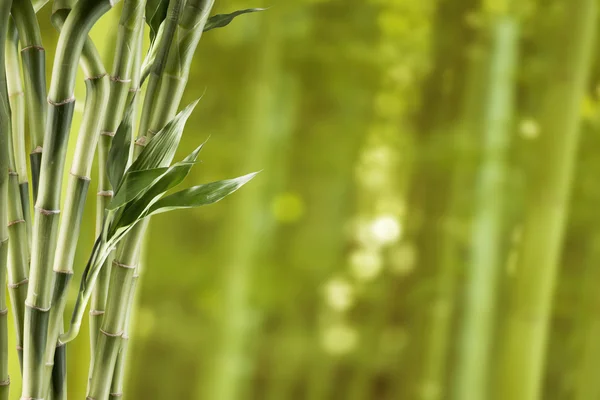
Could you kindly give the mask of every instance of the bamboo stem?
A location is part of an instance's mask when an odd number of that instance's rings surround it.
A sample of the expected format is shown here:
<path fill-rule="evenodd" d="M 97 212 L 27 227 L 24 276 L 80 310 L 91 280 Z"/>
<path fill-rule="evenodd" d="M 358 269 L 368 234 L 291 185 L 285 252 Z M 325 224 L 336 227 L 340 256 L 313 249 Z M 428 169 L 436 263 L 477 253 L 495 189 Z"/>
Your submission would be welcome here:
<path fill-rule="evenodd" d="M 6 277 L 9 241 L 8 222 L 9 170 L 9 148 L 11 144 L 10 113 L 6 79 L 6 74 L 1 72 L 1 68 L 5 66 L 5 49 L 9 16 L 11 5 L 11 0 L 0 0 L 0 400 L 8 400 L 10 380 L 8 373 L 8 338 L 6 294 Z"/>
<path fill-rule="evenodd" d="M 560 1 L 564 26 L 557 30 L 556 49 L 553 55 L 552 84 L 547 86 L 543 100 L 540 124 L 543 133 L 536 143 L 539 158 L 530 180 L 523 234 L 515 274 L 510 283 L 511 289 L 506 317 L 502 324 L 503 330 L 500 335 L 498 377 L 495 393 L 497 399 L 534 400 L 541 398 L 541 386 L 543 376 L 552 300 L 569 202 L 569 195 L 578 143 L 581 101 L 586 87 L 597 22 L 597 2 L 593 0 Z"/>
<path fill-rule="evenodd" d="M 77 3 L 67 18 L 60 35 L 57 47 L 48 101 L 48 118 L 44 141 L 46 154 L 42 157 L 38 195 L 36 202 L 36 216 L 33 228 L 32 255 L 30 282 L 26 304 L 24 350 L 24 373 L 22 398 L 45 398 L 44 383 L 46 343 L 54 277 L 52 269 L 57 243 L 61 187 L 67 147 L 75 100 L 73 96 L 77 64 L 89 31 L 98 18 L 110 9 L 113 5 L 112 1 L 83 0 Z"/>
<path fill-rule="evenodd" d="M 475 213 L 471 240 L 472 246 L 464 319 L 456 375 L 455 399 L 480 399 L 489 397 L 489 372 L 491 368 L 491 346 L 495 319 L 497 279 L 504 259 L 501 255 L 502 235 L 505 231 L 502 221 L 504 210 L 503 196 L 506 191 L 505 184 L 507 172 L 506 160 L 511 130 L 511 124 L 516 83 L 514 73 L 517 60 L 517 51 L 519 40 L 519 31 L 516 19 L 511 14 L 496 16 L 492 28 L 492 47 L 490 65 L 488 76 L 490 84 L 484 102 L 486 106 L 484 113 L 483 140 L 483 163 L 479 172 L 476 197 L 477 209 Z"/>
<path fill-rule="evenodd" d="M 21 53 L 23 66 L 25 89 L 25 96 L 27 108 L 27 115 L 31 146 L 32 150 L 30 156 L 34 202 L 37 197 L 38 185 L 43 147 L 44 135 L 44 124 L 46 120 L 47 109 L 46 96 L 45 53 L 42 43 L 40 29 L 36 18 L 34 6 L 30 0 L 15 0 L 12 6 L 11 12 L 17 28 L 19 40 L 22 48 Z"/>
<path fill-rule="evenodd" d="M 111 106 L 103 122 L 102 132 L 98 148 L 99 170 L 98 198 L 96 209 L 96 234 L 100 233 L 104 216 L 104 210 L 112 198 L 113 189 L 110 184 L 106 171 L 106 165 L 109 151 L 113 137 L 122 119 L 125 107 L 129 96 L 132 79 L 134 59 L 141 49 L 141 40 L 143 33 L 143 22 L 144 0 L 126 0 L 124 4 L 118 28 L 116 49 L 113 64 L 112 75 L 110 79 L 110 93 L 109 102 Z M 90 310 L 90 345 L 92 361 L 89 365 L 93 365 L 93 359 L 98 335 L 106 303 L 112 260 L 112 255 L 107 260 L 100 270 L 97 283 L 92 295 Z M 136 89 L 140 84 L 135 84 Z"/>

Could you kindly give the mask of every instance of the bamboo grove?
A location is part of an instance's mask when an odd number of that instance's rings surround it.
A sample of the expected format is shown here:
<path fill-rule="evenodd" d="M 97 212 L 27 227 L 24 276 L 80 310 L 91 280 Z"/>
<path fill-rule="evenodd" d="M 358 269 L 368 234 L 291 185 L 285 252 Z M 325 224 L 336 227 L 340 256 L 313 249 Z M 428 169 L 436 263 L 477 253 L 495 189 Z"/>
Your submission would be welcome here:
<path fill-rule="evenodd" d="M 525 400 L 600 399 L 599 244 L 600 53 L 598 0 L 253 0 L 91 0 L 0 0 L 0 181 L 0 399 L 81 399 L 346 400 Z M 212 205 L 255 178 L 252 182 L 222 204 Z M 156 214 L 212 204 L 209 208 Z"/>
<path fill-rule="evenodd" d="M 66 348 L 77 337 L 89 302 L 91 356 L 87 395 L 89 399 L 120 398 L 126 359 L 126 342 L 142 242 L 150 215 L 215 203 L 236 190 L 254 177 L 254 173 L 233 179 L 213 182 L 173 192 L 197 163 L 203 143 L 180 161 L 173 162 L 185 126 L 198 101 L 193 102 L 177 114 L 193 56 L 203 32 L 228 25 L 236 16 L 261 10 L 247 9 L 229 14 L 211 15 L 213 1 L 126 1 L 121 8 L 114 61 L 109 72 L 88 34 L 96 22 L 116 5 L 109 0 L 56 1 L 52 3 L 51 22 L 60 33 L 48 88 L 45 74 L 46 58 L 36 12 L 45 5 L 27 1 L 2 1 L 0 51 L 2 58 L 1 105 L 2 193 L 1 197 L 2 291 L 8 290 L 17 344 L 16 351 L 8 351 L 8 307 L 2 294 L 2 314 L 0 382 L 2 399 L 9 399 L 8 358 L 18 355 L 22 376 L 21 398 L 25 399 L 68 398 Z M 87 264 L 81 276 L 77 298 L 70 317 L 65 320 L 67 299 L 74 271 L 74 261 L 96 148 L 99 158 L 96 235 Z M 66 157 L 75 105 L 74 89 L 79 65 L 85 74 L 86 94 L 82 122 L 76 138 L 76 150 L 68 166 Z M 142 49 L 145 24 L 149 26 L 151 45 L 147 54 Z M 67 168 L 66 197 L 61 199 L 64 173 Z M 28 141 L 32 149 L 28 157 L 24 146 Z M 24 137 L 26 125 L 30 137 Z"/>

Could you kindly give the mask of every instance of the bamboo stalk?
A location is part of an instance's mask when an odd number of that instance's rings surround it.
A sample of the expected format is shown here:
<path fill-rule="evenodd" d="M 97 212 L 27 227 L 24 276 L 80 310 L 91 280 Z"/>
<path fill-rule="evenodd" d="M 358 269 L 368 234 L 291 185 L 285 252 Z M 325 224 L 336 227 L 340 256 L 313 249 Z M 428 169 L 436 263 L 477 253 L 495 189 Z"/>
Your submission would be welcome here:
<path fill-rule="evenodd" d="M 100 233 L 104 216 L 104 210 L 112 198 L 113 189 L 110 184 L 106 171 L 106 164 L 113 137 L 122 119 L 132 80 L 134 58 L 141 49 L 141 40 L 143 33 L 143 24 L 144 0 L 126 0 L 124 4 L 118 28 L 116 49 L 113 64 L 112 75 L 110 79 L 110 93 L 109 102 L 111 106 L 103 122 L 100 141 L 98 147 L 99 169 L 98 199 L 96 209 L 96 234 Z M 94 350 L 96 346 L 97 338 L 104 312 L 108 289 L 112 257 L 109 257 L 100 271 L 96 286 L 93 292 L 90 307 L 90 344 L 92 361 L 89 365 L 93 365 Z"/>
<path fill-rule="evenodd" d="M 581 101 L 587 82 L 597 22 L 597 3 L 593 0 L 559 1 L 563 9 L 563 24 L 557 32 L 551 70 L 552 84 L 547 86 L 543 99 L 540 123 L 542 133 L 537 143 L 538 161 L 530 179 L 523 234 L 515 274 L 510 283 L 511 289 L 506 317 L 502 325 L 504 329 L 500 334 L 498 376 L 495 392 L 498 399 L 533 400 L 541 398 L 541 391 L 552 299 L 568 207 L 568 200 L 578 143 Z"/>
<path fill-rule="evenodd" d="M 47 386 L 52 381 L 53 399 L 57 400 L 66 398 L 66 346 L 57 341 L 63 329 L 63 315 L 67 300 L 68 289 L 73 273 L 73 265 L 85 203 L 90 181 L 89 177 L 100 130 L 100 124 L 104 117 L 108 102 L 109 83 L 107 74 L 97 50 L 88 36 L 84 44 L 80 63 L 84 72 L 87 92 L 82 124 L 81 124 L 67 187 L 67 194 L 64 205 L 65 212 L 61 219 L 61 223 L 58 235 L 58 245 L 54 260 L 54 288 L 46 348 Z M 60 32 L 72 7 L 68 2 L 56 1 L 53 6 L 52 22 Z"/>
<path fill-rule="evenodd" d="M 10 113 L 6 79 L 6 74 L 0 71 L 0 400 L 8 400 L 10 380 L 8 373 L 8 338 L 6 294 L 6 275 L 8 256 L 9 239 L 8 224 L 9 168 L 9 146 L 11 146 Z M 5 49 L 9 16 L 11 5 L 11 0 L 0 0 L 0 69 L 5 66 Z"/>
<path fill-rule="evenodd" d="M 511 130 L 511 122 L 514 109 L 515 71 L 519 38 L 519 31 L 516 18 L 508 12 L 494 17 L 491 32 L 492 36 L 490 68 L 487 75 L 490 83 L 486 96 L 483 100 L 485 104 L 483 127 L 483 163 L 478 174 L 476 198 L 477 209 L 474 216 L 471 240 L 472 245 L 471 250 L 464 319 L 462 325 L 462 334 L 456 368 L 455 399 L 481 399 L 489 397 L 489 373 L 491 369 L 491 348 L 495 318 L 497 281 L 504 258 L 501 254 L 502 248 L 502 235 L 505 231 L 502 221 L 504 210 L 503 196 L 506 192 L 505 184 L 507 172 L 506 160 Z"/>
<path fill-rule="evenodd" d="M 9 236 L 8 285 L 14 319 L 17 351 L 22 366 L 23 331 L 24 315 L 24 303 L 26 296 L 29 259 L 29 232 L 30 228 L 29 195 L 25 154 L 24 131 L 24 101 L 20 73 L 17 33 L 13 23 L 9 23 L 8 31 L 10 36 L 6 48 L 6 57 L 5 61 L 9 102 L 11 106 L 11 126 L 12 134 L 9 138 L 8 153 L 9 172 L 8 225 Z"/>
<path fill-rule="evenodd" d="M 114 4 L 109 0 L 82 0 L 76 4 L 66 21 L 59 38 L 48 99 L 48 118 L 44 141 L 46 155 L 42 157 L 38 195 L 36 202 L 36 216 L 33 227 L 32 256 L 29 288 L 26 303 L 24 350 L 24 373 L 22 398 L 45 398 L 44 383 L 46 343 L 54 277 L 52 273 L 52 266 L 56 250 L 62 180 L 69 134 L 75 101 L 73 95 L 77 66 L 88 32 L 99 17 L 109 10 Z"/>
<path fill-rule="evenodd" d="M 133 316 L 135 306 L 136 290 L 138 284 L 140 271 L 143 260 L 138 263 L 137 269 L 134 273 L 132 280 L 131 293 L 129 297 L 124 326 L 124 330 L 112 380 L 109 399 L 112 400 L 119 400 L 123 393 L 125 377 L 127 369 L 127 359 L 130 327 Z M 132 80 L 132 87 L 129 89 L 128 102 L 135 101 L 134 114 L 133 121 L 137 121 L 137 116 L 140 103 L 140 96 L 134 97 L 140 90 L 140 84 L 142 53 L 143 29 L 140 29 L 133 65 Z M 143 258 L 147 240 L 144 240 L 142 244 L 141 257 Z M 135 131 L 135 122 L 131 130 Z"/>
<path fill-rule="evenodd" d="M 39 176 L 40 171 L 44 137 L 44 124 L 46 120 L 47 109 L 46 96 L 45 55 L 38 23 L 36 18 L 34 6 L 30 0 L 15 0 L 11 12 L 17 28 L 20 43 L 22 48 L 21 53 L 24 75 L 26 106 L 31 146 L 32 150 L 30 156 L 34 202 L 37 196 Z"/>
<path fill-rule="evenodd" d="M 29 187 L 25 143 L 25 94 L 21 74 L 18 33 L 12 18 L 9 22 L 9 38 L 6 49 L 6 68 L 8 93 L 11 111 L 12 139 L 14 151 L 15 163 L 15 170 L 18 175 L 18 180 L 20 196 L 22 204 L 22 211 L 26 226 L 28 248 L 28 252 L 30 251 L 31 227 L 31 206 L 29 198 Z"/>

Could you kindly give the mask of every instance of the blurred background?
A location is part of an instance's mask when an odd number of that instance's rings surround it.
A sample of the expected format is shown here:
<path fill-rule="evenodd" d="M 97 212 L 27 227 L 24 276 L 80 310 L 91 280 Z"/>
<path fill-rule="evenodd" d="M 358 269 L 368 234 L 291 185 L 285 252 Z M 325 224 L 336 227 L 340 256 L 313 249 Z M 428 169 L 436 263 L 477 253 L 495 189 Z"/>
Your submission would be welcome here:
<path fill-rule="evenodd" d="M 189 399 L 232 400 L 489 399 L 494 387 L 509 387 L 499 399 L 600 399 L 600 290 L 599 171 L 600 119 L 598 88 L 600 73 L 594 42 L 597 8 L 594 0 L 219 0 L 216 13 L 251 7 L 270 7 L 268 11 L 237 18 L 229 27 L 208 32 L 202 38 L 182 106 L 204 95 L 187 126 L 180 150 L 182 156 L 211 136 L 190 181 L 201 183 L 263 170 L 257 178 L 233 196 L 214 206 L 153 217 L 131 340 L 130 366 L 125 396 L 129 399 Z M 70 346 L 70 396 L 84 398 L 88 361 L 87 331 Z M 110 70 L 118 13 L 114 9 L 94 28 L 92 36 Z M 91 189 L 76 269 L 80 275 L 93 242 L 95 195 Z M 57 38 L 46 7 L 38 14 L 50 60 Z M 509 372 L 529 377 L 539 397 L 510 395 L 528 389 Z M 80 120 L 85 94 L 82 77 L 77 90 Z"/>

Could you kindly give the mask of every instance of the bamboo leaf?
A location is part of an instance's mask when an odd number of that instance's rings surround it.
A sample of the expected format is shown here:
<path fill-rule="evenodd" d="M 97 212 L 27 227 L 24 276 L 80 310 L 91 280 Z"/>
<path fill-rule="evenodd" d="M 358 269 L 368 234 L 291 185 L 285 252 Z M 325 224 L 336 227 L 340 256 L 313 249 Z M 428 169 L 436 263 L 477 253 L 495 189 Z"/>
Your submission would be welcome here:
<path fill-rule="evenodd" d="M 169 0 L 148 0 L 146 3 L 145 14 L 146 22 L 150 28 L 150 35 L 151 43 L 154 41 L 158 33 L 160 25 L 165 19 L 167 15 Z"/>
<path fill-rule="evenodd" d="M 216 203 L 237 190 L 256 176 L 259 172 L 255 172 L 247 175 L 232 179 L 214 182 L 197 186 L 177 192 L 163 198 L 154 204 L 149 210 L 146 216 L 157 214 L 173 210 L 196 207 Z"/>
<path fill-rule="evenodd" d="M 177 115 L 155 136 L 149 142 L 133 164 L 130 166 L 129 171 L 143 170 L 164 167 L 168 167 L 172 161 L 180 141 L 185 124 L 199 100 L 195 100 Z"/>
<path fill-rule="evenodd" d="M 109 180 L 113 188 L 119 187 L 119 185 L 129 162 L 130 146 L 131 145 L 132 131 L 133 108 L 134 102 L 132 101 L 125 113 L 124 117 L 118 128 L 114 138 L 113 138 L 107 161 L 106 169 Z"/>
<path fill-rule="evenodd" d="M 228 14 L 218 14 L 213 16 L 209 18 L 204 28 L 204 32 L 214 29 L 224 27 L 231 23 L 232 20 L 236 17 L 244 14 L 258 12 L 266 10 L 266 8 L 250 8 L 236 11 Z"/>
<path fill-rule="evenodd" d="M 126 173 L 118 189 L 115 193 L 114 197 L 107 207 L 108 210 L 114 210 L 124 205 L 133 200 L 148 189 L 152 184 L 156 180 L 166 173 L 170 169 L 162 167 L 164 168 L 160 168 L 137 171 L 131 171 Z"/>
<path fill-rule="evenodd" d="M 144 216 L 148 209 L 164 195 L 169 190 L 180 184 L 185 179 L 196 162 L 198 155 L 204 144 L 204 143 L 198 147 L 189 155 L 185 159 L 169 168 L 149 185 L 147 185 L 141 196 L 138 195 L 136 199 L 126 206 L 115 225 L 117 227 L 125 227 L 133 224 Z"/>

